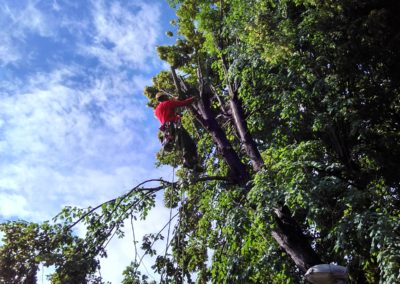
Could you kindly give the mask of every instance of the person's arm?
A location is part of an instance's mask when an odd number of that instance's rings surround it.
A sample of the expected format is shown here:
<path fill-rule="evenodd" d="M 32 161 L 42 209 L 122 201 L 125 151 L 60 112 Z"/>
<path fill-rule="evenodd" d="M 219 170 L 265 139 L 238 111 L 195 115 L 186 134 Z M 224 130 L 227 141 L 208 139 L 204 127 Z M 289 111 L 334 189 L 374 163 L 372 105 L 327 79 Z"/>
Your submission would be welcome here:
<path fill-rule="evenodd" d="M 195 100 L 195 97 L 192 97 L 188 98 L 184 100 L 170 100 L 169 102 L 170 106 L 175 107 L 180 107 L 185 106 L 191 103 Z"/>

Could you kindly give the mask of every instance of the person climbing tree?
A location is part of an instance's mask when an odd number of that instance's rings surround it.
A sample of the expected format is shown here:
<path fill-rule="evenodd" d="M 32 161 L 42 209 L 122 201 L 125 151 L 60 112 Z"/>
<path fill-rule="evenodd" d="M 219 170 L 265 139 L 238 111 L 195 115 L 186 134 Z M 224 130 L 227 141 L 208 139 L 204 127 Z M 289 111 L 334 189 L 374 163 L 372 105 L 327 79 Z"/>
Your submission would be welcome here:
<path fill-rule="evenodd" d="M 181 118 L 176 112 L 176 108 L 186 106 L 194 101 L 196 97 L 191 97 L 184 100 L 180 100 L 170 99 L 169 96 L 161 92 L 155 94 L 158 104 L 155 110 L 155 115 L 159 120 L 161 124 L 160 130 L 163 134 L 163 139 L 162 143 L 165 150 L 170 151 L 172 147 L 168 146 L 173 144 L 177 150 L 182 151 L 183 161 L 183 166 L 189 169 L 200 171 L 202 170 L 199 164 L 197 154 L 197 149 L 196 145 L 188 133 L 181 124 Z"/>

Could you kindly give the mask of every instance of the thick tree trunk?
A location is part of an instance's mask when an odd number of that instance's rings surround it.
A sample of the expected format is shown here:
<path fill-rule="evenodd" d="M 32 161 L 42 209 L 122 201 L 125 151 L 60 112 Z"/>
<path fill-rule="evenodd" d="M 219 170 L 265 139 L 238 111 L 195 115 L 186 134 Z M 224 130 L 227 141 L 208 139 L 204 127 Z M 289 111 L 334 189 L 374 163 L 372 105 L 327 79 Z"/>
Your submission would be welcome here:
<path fill-rule="evenodd" d="M 233 96 L 230 101 L 230 105 L 235 125 L 239 135 L 242 144 L 246 152 L 252 163 L 253 169 L 257 172 L 262 169 L 263 161 L 260 152 L 259 152 L 254 140 L 251 135 L 247 126 L 247 124 L 244 118 L 244 112 L 240 101 L 237 96 Z"/>
<path fill-rule="evenodd" d="M 196 103 L 196 107 L 192 107 L 191 109 L 195 117 L 200 123 L 211 135 L 213 140 L 216 144 L 218 149 L 229 168 L 232 181 L 240 185 L 244 185 L 251 179 L 245 165 L 242 162 L 226 136 L 225 133 L 219 125 L 211 108 L 210 95 L 211 91 L 203 89 L 199 91 L 200 102 Z M 171 71 L 175 86 L 179 95 L 183 96 L 185 91 L 182 89 L 181 82 L 177 76 L 173 67 Z M 194 95 L 192 94 L 184 94 L 187 95 Z"/>
<path fill-rule="evenodd" d="M 289 209 L 284 206 L 275 210 L 275 218 L 277 226 L 272 233 L 273 237 L 284 251 L 289 255 L 296 265 L 302 272 L 306 272 L 309 267 L 322 262 L 312 248 L 308 240 L 297 223 L 291 216 Z M 245 165 L 241 161 L 238 155 L 232 147 L 223 130 L 219 125 L 211 108 L 211 91 L 205 90 L 200 90 L 200 94 L 201 100 L 193 110 L 194 115 L 201 124 L 211 135 L 213 140 L 216 144 L 223 158 L 230 168 L 234 182 L 242 186 L 249 181 L 250 177 Z M 242 143 L 248 156 L 252 161 L 254 170 L 258 172 L 263 164 L 263 160 L 251 135 L 248 129 L 241 104 L 235 92 L 228 83 L 231 100 L 230 103 L 235 123 L 237 129 Z M 178 92 L 182 93 L 181 85 L 175 74 L 173 74 L 174 79 Z"/>
<path fill-rule="evenodd" d="M 204 126 L 211 135 L 219 150 L 224 159 L 230 168 L 231 174 L 235 182 L 241 185 L 245 184 L 251 179 L 247 171 L 246 167 L 242 162 L 236 152 L 232 147 L 223 130 L 219 125 L 211 108 L 210 101 L 208 97 L 208 94 L 204 94 L 202 97 L 201 103 L 198 104 L 198 108 L 202 117 Z"/>
<path fill-rule="evenodd" d="M 304 273 L 312 266 L 316 265 L 321 263 L 321 260 L 312 248 L 308 240 L 301 230 L 301 229 L 293 218 L 291 217 L 289 209 L 285 206 L 275 209 L 275 217 L 277 228 L 271 234 L 280 246 L 291 258 L 299 269 Z"/>
<path fill-rule="evenodd" d="M 322 262 L 311 246 L 308 240 L 295 220 L 291 216 L 289 209 L 284 206 L 283 207 L 275 209 L 275 218 L 277 226 L 275 230 L 271 233 L 273 237 L 284 251 L 289 255 L 299 269 L 304 273 L 312 266 Z M 230 97 L 230 104 L 235 124 L 245 151 L 252 162 L 253 168 L 255 171 L 259 171 L 263 164 L 263 160 L 253 139 L 248 129 L 243 110 L 242 105 L 238 97 L 237 90 L 234 90 L 232 85 L 228 81 L 228 66 L 223 56 L 222 58 L 221 58 Z"/>
<path fill-rule="evenodd" d="M 252 163 L 254 171 L 258 172 L 261 168 L 264 163 L 260 153 L 254 140 L 252 137 L 247 125 L 242 104 L 238 96 L 237 90 L 234 90 L 232 85 L 228 81 L 228 71 L 226 61 L 222 56 L 222 62 L 229 94 L 230 96 L 230 106 L 234 120 L 234 123 L 239 135 L 241 143 Z"/>

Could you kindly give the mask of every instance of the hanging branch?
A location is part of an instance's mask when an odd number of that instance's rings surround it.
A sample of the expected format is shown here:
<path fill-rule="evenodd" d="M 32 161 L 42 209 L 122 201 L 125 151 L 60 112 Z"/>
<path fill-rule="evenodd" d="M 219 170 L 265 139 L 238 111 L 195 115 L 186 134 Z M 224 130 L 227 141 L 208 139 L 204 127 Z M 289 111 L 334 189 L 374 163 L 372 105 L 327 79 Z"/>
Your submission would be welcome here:
<path fill-rule="evenodd" d="M 172 182 L 166 181 L 162 179 L 150 179 L 140 183 L 129 191 L 121 196 L 118 203 L 114 208 L 110 215 L 112 215 L 125 198 L 126 198 L 136 191 L 146 191 L 146 193 L 153 193 L 165 188 L 165 185 L 171 186 L 175 186 L 179 185 L 179 182 Z M 104 202 L 98 205 L 91 209 L 80 217 L 73 223 L 66 227 L 66 230 L 69 230 L 75 226 L 85 218 L 100 208 L 104 205 L 113 203 L 117 201 L 118 197 Z M 202 177 L 192 180 L 192 183 L 195 183 L 205 181 L 224 181 L 228 182 L 231 180 L 227 177 L 221 176 L 205 176 L 207 177 Z M 156 187 L 146 188 L 141 188 L 141 186 L 150 182 L 159 182 L 164 184 Z"/>
<path fill-rule="evenodd" d="M 121 197 L 118 203 L 115 207 L 116 208 L 119 206 L 124 199 L 135 191 L 147 191 L 147 193 L 152 192 L 150 193 L 156 192 L 164 188 L 164 186 L 160 186 L 152 188 L 140 188 L 140 186 L 149 182 L 160 182 L 170 184 L 170 182 L 162 180 L 163 179 L 149 179 L 139 184 L 133 188 L 127 193 L 121 196 Z M 107 204 L 113 203 L 119 199 L 115 198 L 104 202 L 93 208 L 84 214 L 73 223 L 65 228 L 68 230 L 75 226 L 76 225 L 86 217 L 91 214 L 98 209 Z M 112 212 L 113 213 L 115 212 L 115 208 Z"/>

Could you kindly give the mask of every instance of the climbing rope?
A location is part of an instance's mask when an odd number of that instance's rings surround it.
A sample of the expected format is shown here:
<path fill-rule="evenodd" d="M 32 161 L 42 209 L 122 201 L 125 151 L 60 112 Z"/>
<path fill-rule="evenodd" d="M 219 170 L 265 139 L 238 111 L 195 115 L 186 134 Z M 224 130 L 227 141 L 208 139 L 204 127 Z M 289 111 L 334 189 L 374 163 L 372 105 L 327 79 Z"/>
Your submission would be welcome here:
<path fill-rule="evenodd" d="M 161 275 L 161 282 L 164 278 L 164 273 L 167 273 L 168 266 L 167 257 L 168 251 L 170 244 L 171 225 L 173 217 L 172 216 L 172 203 L 173 195 L 175 191 L 175 169 L 177 165 L 176 162 L 177 158 L 175 153 L 173 161 L 172 178 L 172 188 L 168 196 L 170 203 L 171 201 L 170 208 L 168 227 L 168 231 L 167 235 L 166 246 L 164 255 L 165 263 L 165 267 Z M 183 142 L 180 136 L 181 127 L 181 120 L 173 125 L 174 129 L 173 128 L 174 134 L 174 151 L 178 150 L 183 148 Z M 175 232 L 177 233 L 177 245 L 181 245 L 180 244 L 179 222 L 175 228 Z M 185 196 L 184 191 L 181 190 L 180 203 L 182 207 L 184 202 Z M 181 277 L 183 283 L 183 274 Z M 179 215 L 179 208 L 177 213 Z M 168 276 L 166 274 L 166 279 Z M 183 213 L 183 209 L 182 211 L 181 213 Z"/>
<path fill-rule="evenodd" d="M 169 194 L 169 199 L 170 205 L 169 203 L 170 209 L 169 215 L 168 230 L 166 244 L 165 252 L 164 254 L 165 264 L 165 268 L 161 275 L 161 282 L 162 282 L 164 274 L 164 271 L 166 274 L 168 266 L 167 268 L 168 263 L 167 263 L 166 259 L 169 246 L 170 232 L 171 228 L 172 216 L 172 197 L 174 192 L 175 182 L 175 162 L 176 158 L 174 158 L 174 162 L 172 172 L 172 188 Z M 168 275 L 165 276 L 168 277 Z"/>

